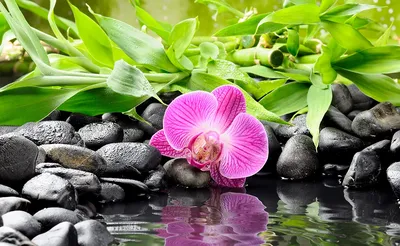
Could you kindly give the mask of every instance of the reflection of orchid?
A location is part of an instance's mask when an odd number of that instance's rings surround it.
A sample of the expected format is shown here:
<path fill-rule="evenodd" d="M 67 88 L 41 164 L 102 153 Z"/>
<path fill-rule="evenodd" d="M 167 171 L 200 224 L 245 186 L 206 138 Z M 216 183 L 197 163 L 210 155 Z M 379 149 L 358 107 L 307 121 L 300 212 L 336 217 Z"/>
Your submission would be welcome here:
<path fill-rule="evenodd" d="M 202 207 L 190 206 L 166 206 L 162 211 L 162 222 L 166 224 L 166 229 L 158 230 L 158 236 L 165 238 L 165 245 L 170 246 L 187 245 L 194 246 L 200 245 L 204 246 L 217 245 L 258 245 L 265 242 L 256 234 L 266 230 L 266 226 L 268 222 L 268 213 L 264 210 L 265 206 L 255 197 L 247 194 L 235 193 L 230 192 L 221 194 L 219 190 L 213 190 L 211 198 Z"/>
<path fill-rule="evenodd" d="M 267 160 L 268 154 L 268 144 L 266 132 L 262 124 L 254 117 L 246 113 L 245 99 L 241 91 L 235 87 L 226 85 L 219 87 L 210 93 L 201 91 L 192 92 L 180 96 L 173 101 L 166 110 L 164 120 L 164 129 L 158 132 L 152 137 L 150 144 L 159 149 L 162 155 L 174 158 L 186 158 L 190 164 L 204 171 L 210 171 L 213 180 L 221 186 L 236 187 L 243 187 L 246 178 L 258 172 Z"/>

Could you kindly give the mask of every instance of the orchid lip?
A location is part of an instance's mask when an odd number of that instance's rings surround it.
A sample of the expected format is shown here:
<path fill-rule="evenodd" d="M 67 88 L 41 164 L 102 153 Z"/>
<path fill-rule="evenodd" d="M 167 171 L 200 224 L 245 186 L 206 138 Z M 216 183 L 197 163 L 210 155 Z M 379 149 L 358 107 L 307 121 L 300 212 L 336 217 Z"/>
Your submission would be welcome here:
<path fill-rule="evenodd" d="M 193 137 L 190 142 L 188 148 L 190 151 L 188 158 L 189 163 L 204 171 L 209 171 L 210 165 L 219 161 L 221 157 L 223 146 L 222 142 L 220 140 L 220 136 L 217 132 L 213 131 L 209 131 L 207 132 L 203 132 Z"/>

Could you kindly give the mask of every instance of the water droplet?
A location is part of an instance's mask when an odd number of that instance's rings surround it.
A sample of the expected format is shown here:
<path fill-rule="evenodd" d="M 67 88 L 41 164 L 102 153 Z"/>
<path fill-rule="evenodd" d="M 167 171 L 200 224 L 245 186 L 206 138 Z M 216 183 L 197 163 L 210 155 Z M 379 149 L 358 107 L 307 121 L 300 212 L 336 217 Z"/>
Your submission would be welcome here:
<path fill-rule="evenodd" d="M 392 2 L 390 0 L 386 0 L 386 4 L 390 5 L 389 4 Z"/>
<path fill-rule="evenodd" d="M 382 11 L 382 8 L 377 8 L 377 11 L 380 12 Z"/>
<path fill-rule="evenodd" d="M 390 17 L 390 21 L 392 22 L 396 19 L 393 17 L 394 16 Z"/>
<path fill-rule="evenodd" d="M 392 26 L 392 29 L 393 31 L 396 30 L 396 26 Z"/>
<path fill-rule="evenodd" d="M 388 10 L 389 14 L 392 14 L 393 13 L 393 9 L 391 8 Z"/>

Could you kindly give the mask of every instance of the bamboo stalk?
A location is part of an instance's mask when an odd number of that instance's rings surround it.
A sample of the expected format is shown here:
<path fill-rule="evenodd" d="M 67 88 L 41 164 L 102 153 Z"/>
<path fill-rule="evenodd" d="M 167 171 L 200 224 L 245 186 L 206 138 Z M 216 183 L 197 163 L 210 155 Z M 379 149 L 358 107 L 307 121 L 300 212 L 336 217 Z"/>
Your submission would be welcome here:
<path fill-rule="evenodd" d="M 272 67 L 277 67 L 282 65 L 284 56 L 280 50 L 274 49 L 270 49 L 259 47 L 245 49 L 233 51 L 227 59 L 239 65 L 243 66 L 262 65 Z"/>

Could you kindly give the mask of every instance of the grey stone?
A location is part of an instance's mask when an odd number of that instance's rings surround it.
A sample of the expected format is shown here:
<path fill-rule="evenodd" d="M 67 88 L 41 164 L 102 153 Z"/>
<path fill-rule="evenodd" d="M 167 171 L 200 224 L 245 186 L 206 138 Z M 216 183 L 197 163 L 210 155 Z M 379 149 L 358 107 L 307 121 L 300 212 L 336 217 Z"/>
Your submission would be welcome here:
<path fill-rule="evenodd" d="M 97 153 L 105 159 L 107 163 L 106 169 L 104 173 L 104 176 L 115 174 L 124 174 L 124 172 L 133 172 L 132 167 L 142 172 L 147 172 L 156 168 L 160 163 L 161 159 L 161 155 L 159 151 L 155 148 L 147 144 L 139 143 L 116 143 L 112 144 L 109 144 L 99 149 Z"/>
<path fill-rule="evenodd" d="M 384 155 L 388 153 L 390 148 L 390 140 L 385 139 L 375 143 L 367 147 L 362 151 L 365 151 L 374 152 L 379 155 Z"/>
<path fill-rule="evenodd" d="M 101 190 L 99 198 L 100 202 L 106 203 L 111 202 L 123 201 L 125 198 L 125 193 L 124 189 L 120 186 L 116 184 L 112 183 L 105 182 L 101 183 Z"/>
<path fill-rule="evenodd" d="M 376 185 L 378 183 L 381 170 L 381 162 L 379 156 L 373 151 L 360 151 L 362 152 L 357 152 L 354 156 L 349 169 L 344 178 L 342 185 L 351 188 L 364 188 Z"/>
<path fill-rule="evenodd" d="M 332 84 L 332 94 L 333 92 L 332 105 L 335 106 L 341 113 L 345 114 L 349 113 L 353 108 L 353 103 L 352 96 L 350 92 L 346 86 L 342 84 Z"/>
<path fill-rule="evenodd" d="M 167 107 L 159 103 L 152 103 L 147 106 L 145 110 L 143 111 L 142 116 L 150 125 L 146 123 L 142 122 L 139 122 L 139 125 L 147 134 L 152 135 L 163 128 L 163 120 L 166 108 Z"/>
<path fill-rule="evenodd" d="M 12 135 L 2 135 L 0 138 L 0 178 L 1 182 L 6 183 L 16 183 L 20 182 L 25 181 L 34 176 L 34 172 L 37 158 L 39 151 L 36 145 L 32 142 L 24 137 Z"/>
<path fill-rule="evenodd" d="M 351 129 L 352 122 L 349 118 L 340 111 L 334 107 L 332 106 L 331 106 L 325 115 L 324 119 L 327 126 L 330 126 L 335 127 L 348 133 L 352 133 L 352 127 Z"/>
<path fill-rule="evenodd" d="M 394 106 L 390 103 L 380 103 L 374 107 L 369 110 L 362 112 L 357 115 L 353 121 L 352 126 L 353 131 L 359 136 L 365 138 L 384 137 L 389 135 L 393 132 L 400 129 L 400 113 L 396 111 Z"/>
<path fill-rule="evenodd" d="M 47 162 L 43 162 L 45 163 L 41 163 L 36 166 L 35 171 L 38 175 L 39 174 L 44 172 L 44 169 L 49 168 L 63 168 L 63 166 L 61 164 L 57 163 Z"/>
<path fill-rule="evenodd" d="M 19 193 L 15 190 L 7 186 L 3 185 L 0 184 L 0 197 L 17 196 L 19 196 Z"/>
<path fill-rule="evenodd" d="M 76 169 L 93 173 L 97 175 L 101 174 L 105 170 L 106 166 L 106 162 L 99 154 L 92 150 L 82 147 L 63 144 L 54 144 L 50 145 L 44 145 L 40 146 L 46 151 L 47 161 L 59 163 L 64 167 L 69 168 Z"/>
<path fill-rule="evenodd" d="M 103 182 L 107 182 L 116 184 L 122 187 L 125 191 L 127 193 L 131 195 L 144 195 L 148 193 L 149 191 L 148 187 L 144 183 L 137 180 L 130 179 L 114 178 L 101 178 L 99 179 Z"/>
<path fill-rule="evenodd" d="M 354 136 L 342 131 L 331 127 L 327 127 L 322 129 L 320 133 L 318 151 L 321 158 L 323 160 L 326 162 L 346 165 L 350 163 L 354 154 L 364 148 L 364 144 L 362 140 Z"/>
<path fill-rule="evenodd" d="M 113 236 L 110 233 L 107 229 L 106 226 L 95 220 L 88 220 L 76 224 L 75 227 L 77 231 L 78 235 L 78 244 L 81 246 L 107 246 L 111 244 L 114 240 Z"/>
<path fill-rule="evenodd" d="M 101 119 L 96 117 L 90 116 L 85 115 L 77 113 L 72 113 L 67 119 L 66 121 L 74 127 L 74 129 L 78 131 L 78 130 L 86 125 L 93 123 L 101 122 Z"/>
<path fill-rule="evenodd" d="M 374 106 L 376 102 L 375 100 L 367 96 L 359 90 L 357 86 L 354 84 L 352 84 L 347 87 L 351 95 L 353 103 L 353 110 L 367 110 Z"/>
<path fill-rule="evenodd" d="M 77 205 L 77 209 L 74 211 L 80 214 L 78 215 L 83 215 L 80 217 L 84 218 L 86 218 L 88 219 L 96 217 L 97 213 L 97 210 L 94 204 L 89 201 L 85 200 L 84 201 L 80 201 L 80 204 Z"/>
<path fill-rule="evenodd" d="M 266 163 L 262 169 L 262 171 L 271 172 L 276 172 L 276 163 L 282 151 L 282 149 L 278 140 L 271 126 L 269 126 L 267 122 L 263 121 L 261 121 L 267 133 L 268 141 L 268 150 L 269 148 L 268 155 L 268 159 Z"/>
<path fill-rule="evenodd" d="M 6 226 L 2 226 L 4 227 L 0 227 L 0 244 L 8 244 L 16 246 L 37 246 L 31 242 L 28 238 L 21 233 L 16 230 Z"/>
<path fill-rule="evenodd" d="M 193 166 L 188 163 L 186 159 L 173 159 L 164 164 L 164 168 L 167 174 L 169 179 L 178 184 L 185 187 L 194 188 L 198 188 L 207 187 L 211 181 L 210 172 L 204 172 Z"/>
<path fill-rule="evenodd" d="M 34 218 L 42 224 L 43 230 L 43 231 L 47 231 L 48 230 L 60 223 L 64 222 L 68 222 L 74 224 L 78 223 L 82 221 L 82 218 L 78 216 L 79 215 L 75 212 L 67 209 L 56 207 L 51 207 L 40 210 L 33 215 Z"/>
<path fill-rule="evenodd" d="M 390 184 L 396 196 L 396 197 L 400 199 L 400 162 L 396 162 L 389 166 L 389 167 L 386 171 L 387 177 Z"/>
<path fill-rule="evenodd" d="M 0 126 L 0 136 L 3 135 L 14 132 L 18 127 L 19 126 Z"/>
<path fill-rule="evenodd" d="M 76 190 L 80 195 L 88 193 L 96 194 L 100 192 L 101 187 L 100 186 L 100 182 L 96 175 L 92 174 L 92 173 L 74 169 L 70 169 L 59 167 L 52 168 L 41 168 L 38 173 L 48 173 L 56 175 L 67 180 L 74 186 Z"/>
<path fill-rule="evenodd" d="M 88 148 L 96 150 L 107 144 L 121 142 L 123 139 L 124 134 L 123 130 L 117 123 L 109 122 L 104 122 L 102 123 L 93 123 L 80 128 L 78 132 Z"/>
<path fill-rule="evenodd" d="M 43 148 L 39 146 L 38 149 L 39 150 L 38 155 L 36 159 L 36 167 L 39 164 L 44 163 L 46 159 L 46 152 Z"/>
<path fill-rule="evenodd" d="M 355 110 L 351 111 L 351 112 L 347 114 L 347 116 L 351 121 L 354 120 L 354 119 L 358 114 L 362 112 L 361 110 Z"/>
<path fill-rule="evenodd" d="M 52 206 L 58 206 L 72 210 L 76 208 L 76 192 L 74 187 L 66 180 L 58 176 L 51 174 L 47 173 L 43 173 L 29 180 L 23 187 L 22 191 L 22 195 L 32 201 L 39 205 Z"/>
<path fill-rule="evenodd" d="M 143 139 L 144 135 L 143 129 L 142 131 L 141 129 L 134 127 L 130 128 L 127 128 L 123 129 L 124 136 L 123 138 L 123 142 L 139 142 Z"/>
<path fill-rule="evenodd" d="M 4 197 L 0 198 L 0 216 L 8 212 L 18 210 L 22 210 L 27 211 L 31 204 L 32 203 L 28 200 L 23 198 L 17 197 Z"/>
<path fill-rule="evenodd" d="M 395 155 L 395 159 L 399 161 L 400 161 L 400 130 L 393 135 L 390 147 L 390 151 Z"/>
<path fill-rule="evenodd" d="M 73 127 L 69 123 L 62 121 L 42 121 L 44 122 L 32 123 L 34 122 L 27 123 L 20 127 L 15 132 L 27 138 L 32 141 L 37 145 L 50 144 L 64 144 L 79 145 L 83 145 L 83 142 L 80 136 L 75 131 Z"/>
<path fill-rule="evenodd" d="M 30 214 L 26 212 L 22 211 L 12 211 L 2 215 L 2 217 L 4 225 L 14 229 L 20 232 L 29 238 L 32 238 L 36 236 L 41 232 L 42 228 L 41 224 Z"/>
<path fill-rule="evenodd" d="M 148 186 L 150 190 L 158 190 L 162 189 L 166 187 L 167 183 L 166 177 L 167 177 L 165 169 L 161 166 L 159 166 L 159 168 L 151 172 L 145 180 L 144 183 Z"/>
<path fill-rule="evenodd" d="M 323 173 L 328 176 L 333 176 L 335 177 L 340 176 L 344 176 L 347 172 L 349 168 L 349 166 L 347 165 L 329 164 L 325 164 L 323 168 Z"/>
<path fill-rule="evenodd" d="M 58 224 L 45 233 L 39 235 L 32 239 L 32 242 L 36 244 L 38 246 L 78 246 L 78 239 L 77 232 L 74 226 L 74 225 L 69 222 L 63 222 Z"/>
<path fill-rule="evenodd" d="M 303 114 L 295 117 L 292 122 L 293 126 L 283 125 L 278 125 L 274 130 L 275 133 L 278 138 L 281 142 L 285 142 L 290 138 L 296 135 L 306 135 L 310 136 L 310 133 L 308 129 L 306 124 L 306 120 L 307 114 Z"/>
<path fill-rule="evenodd" d="M 318 174 L 320 170 L 320 166 L 315 147 L 311 138 L 307 136 L 303 135 L 297 135 L 289 139 L 284 148 L 278 160 L 277 165 L 277 173 L 281 176 L 285 178 L 297 180 L 314 178 Z"/>

